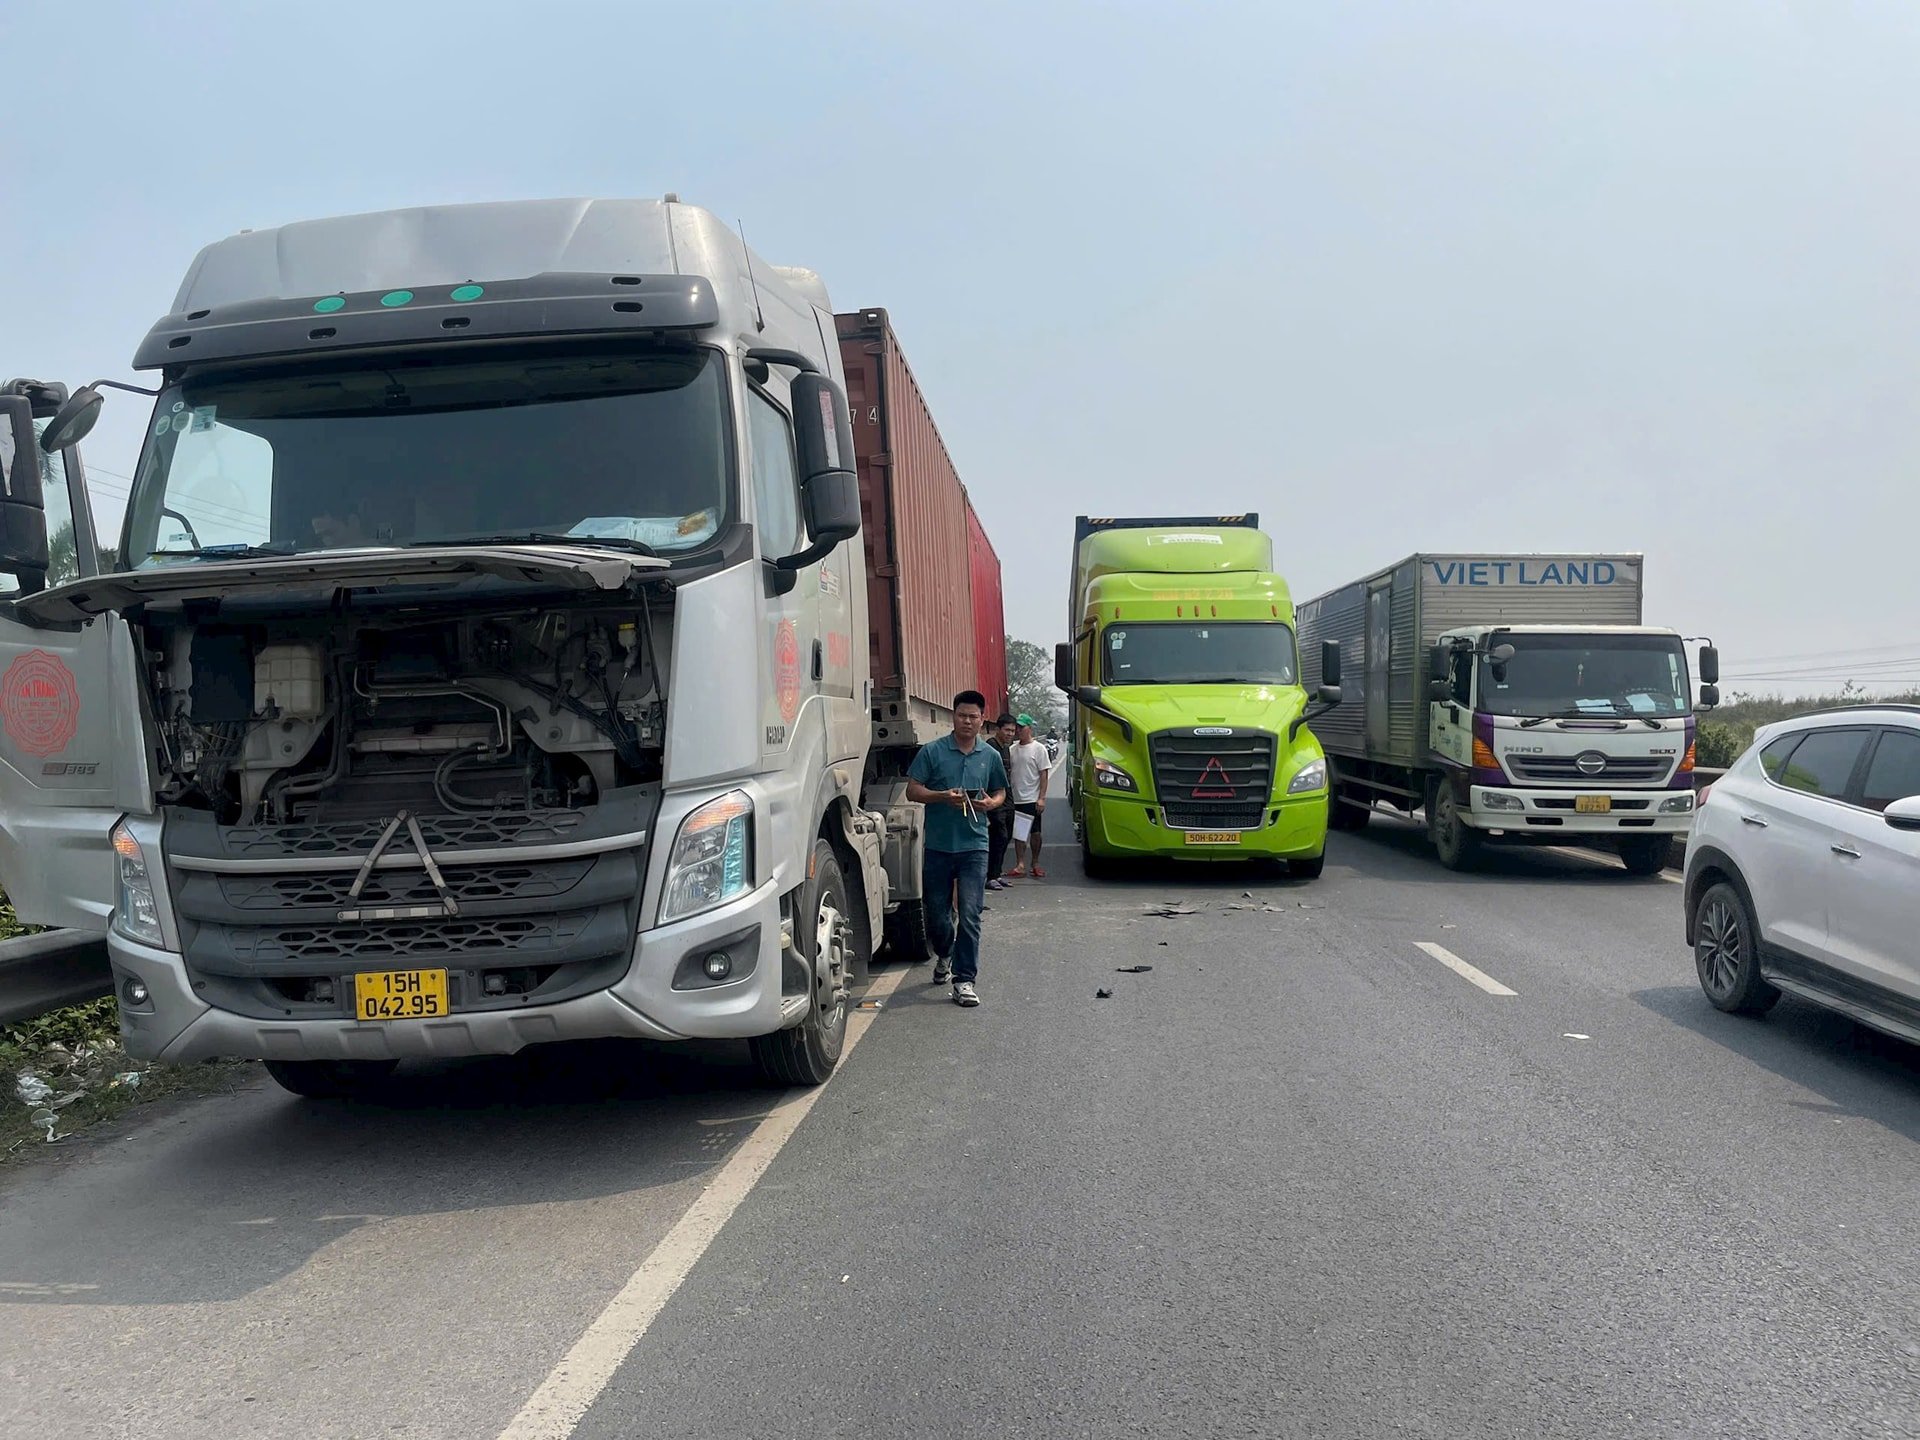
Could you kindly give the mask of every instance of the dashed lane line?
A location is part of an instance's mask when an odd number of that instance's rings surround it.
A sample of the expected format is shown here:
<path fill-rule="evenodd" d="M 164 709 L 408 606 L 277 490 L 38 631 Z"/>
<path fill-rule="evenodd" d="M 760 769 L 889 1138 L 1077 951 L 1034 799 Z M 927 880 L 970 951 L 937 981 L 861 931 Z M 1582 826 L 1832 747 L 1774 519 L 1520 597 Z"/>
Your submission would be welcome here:
<path fill-rule="evenodd" d="M 1459 957 L 1444 947 L 1432 942 L 1415 942 L 1418 948 L 1488 994 L 1499 997 L 1513 997 L 1516 992 Z"/>

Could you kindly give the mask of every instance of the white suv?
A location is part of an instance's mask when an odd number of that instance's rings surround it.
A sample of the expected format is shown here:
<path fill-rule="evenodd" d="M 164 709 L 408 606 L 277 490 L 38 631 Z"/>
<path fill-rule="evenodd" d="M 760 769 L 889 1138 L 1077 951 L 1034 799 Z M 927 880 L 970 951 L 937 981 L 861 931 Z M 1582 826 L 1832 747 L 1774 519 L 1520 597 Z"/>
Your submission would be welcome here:
<path fill-rule="evenodd" d="M 1763 728 L 1752 746 L 1714 787 L 1695 817 L 1686 860 L 1686 927 L 1702 989 L 1716 1008 L 1762 1014 L 1786 991 L 1903 1038 L 1920 1043 L 1920 707 L 1880 706 L 1824 712 Z"/>

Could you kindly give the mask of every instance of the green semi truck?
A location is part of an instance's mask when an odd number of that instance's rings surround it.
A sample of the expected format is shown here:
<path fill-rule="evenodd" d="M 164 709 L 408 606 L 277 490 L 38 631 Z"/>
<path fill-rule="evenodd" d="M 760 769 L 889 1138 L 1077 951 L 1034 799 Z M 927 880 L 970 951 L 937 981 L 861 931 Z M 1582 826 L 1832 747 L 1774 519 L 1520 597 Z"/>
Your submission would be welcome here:
<path fill-rule="evenodd" d="M 1069 797 L 1086 871 L 1096 876 L 1121 859 L 1150 857 L 1283 862 L 1298 877 L 1320 875 L 1329 820 L 1325 756 L 1306 723 L 1340 703 L 1338 645 L 1325 646 L 1315 707 L 1304 687 L 1290 591 L 1273 567 L 1272 544 L 1253 515 L 1208 518 L 1077 518 L 1068 642 L 1056 648 L 1056 684 L 1073 700 Z"/>

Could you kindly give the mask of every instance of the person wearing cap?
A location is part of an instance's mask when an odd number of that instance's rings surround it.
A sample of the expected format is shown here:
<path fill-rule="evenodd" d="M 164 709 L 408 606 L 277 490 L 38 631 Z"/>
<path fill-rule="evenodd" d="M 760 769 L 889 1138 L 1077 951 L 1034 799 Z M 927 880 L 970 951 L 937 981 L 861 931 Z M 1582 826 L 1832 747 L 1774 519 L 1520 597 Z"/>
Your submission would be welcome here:
<path fill-rule="evenodd" d="M 1008 888 L 1004 875 L 1006 855 L 1012 840 L 1014 811 L 1008 806 L 1001 806 L 989 815 L 989 855 L 987 889 L 1002 890 Z M 1012 746 L 1015 740 L 1017 725 L 1015 717 L 1009 713 L 1002 713 L 987 736 L 989 742 L 1001 757 L 1003 764 L 1010 772 Z"/>
<path fill-rule="evenodd" d="M 1035 878 L 1044 878 L 1045 872 L 1040 865 L 1042 822 L 1047 784 L 1051 768 L 1051 756 L 1046 746 L 1033 736 L 1033 717 L 1023 713 L 1017 717 L 1017 739 L 1010 749 L 1007 765 L 1009 792 L 1016 814 L 1029 817 L 1030 827 L 1026 840 L 1018 838 L 1017 823 L 1014 840 L 1016 863 L 1008 878 L 1021 878 L 1029 873 Z"/>

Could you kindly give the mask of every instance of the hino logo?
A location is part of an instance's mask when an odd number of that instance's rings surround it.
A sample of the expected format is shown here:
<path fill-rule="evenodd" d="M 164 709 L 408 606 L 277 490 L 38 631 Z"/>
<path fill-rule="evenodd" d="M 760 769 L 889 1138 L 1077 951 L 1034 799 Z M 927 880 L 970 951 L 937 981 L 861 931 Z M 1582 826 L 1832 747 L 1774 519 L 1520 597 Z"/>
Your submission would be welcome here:
<path fill-rule="evenodd" d="M 1608 762 L 1606 756 L 1600 752 L 1588 751 L 1577 756 L 1574 763 L 1577 769 L 1584 775 L 1592 776 L 1601 774 L 1606 770 Z"/>
<path fill-rule="evenodd" d="M 1196 727 L 1192 733 L 1197 736 L 1220 737 L 1232 736 L 1234 732 L 1231 727 L 1208 726 L 1210 727 Z"/>

